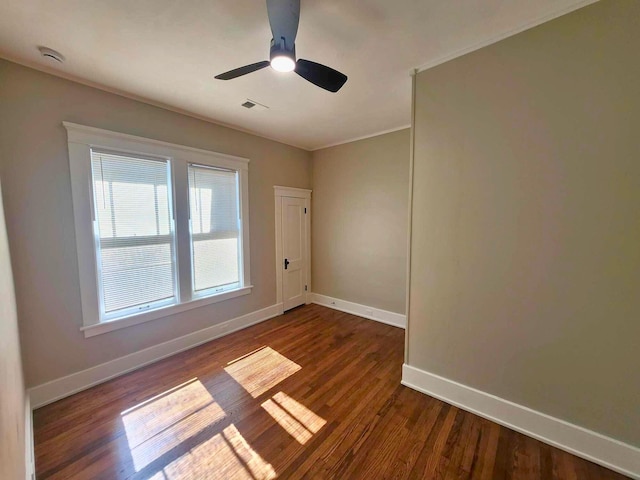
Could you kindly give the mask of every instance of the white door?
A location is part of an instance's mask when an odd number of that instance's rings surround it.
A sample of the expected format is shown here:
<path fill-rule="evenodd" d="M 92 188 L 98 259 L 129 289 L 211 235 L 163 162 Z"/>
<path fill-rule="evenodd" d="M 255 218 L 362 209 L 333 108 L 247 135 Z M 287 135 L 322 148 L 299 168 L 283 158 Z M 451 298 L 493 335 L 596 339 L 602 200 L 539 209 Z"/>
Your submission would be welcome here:
<path fill-rule="evenodd" d="M 306 298 L 307 258 L 307 237 L 305 217 L 306 212 L 305 205 L 306 201 L 304 198 L 282 197 L 282 235 L 283 263 L 281 267 L 283 271 L 282 280 L 283 304 L 284 311 L 305 303 Z"/>

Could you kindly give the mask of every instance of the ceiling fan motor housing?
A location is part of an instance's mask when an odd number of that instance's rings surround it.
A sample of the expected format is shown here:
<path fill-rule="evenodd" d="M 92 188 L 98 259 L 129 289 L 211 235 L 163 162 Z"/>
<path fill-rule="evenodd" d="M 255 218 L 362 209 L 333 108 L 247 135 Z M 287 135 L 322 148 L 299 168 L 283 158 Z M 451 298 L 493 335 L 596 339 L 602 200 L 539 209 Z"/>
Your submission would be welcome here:
<path fill-rule="evenodd" d="M 286 45 L 284 41 L 277 43 L 272 38 L 270 49 L 270 60 L 272 60 L 276 57 L 287 57 L 291 59 L 295 63 L 296 59 L 295 52 L 295 44 L 291 45 L 290 47 Z"/>

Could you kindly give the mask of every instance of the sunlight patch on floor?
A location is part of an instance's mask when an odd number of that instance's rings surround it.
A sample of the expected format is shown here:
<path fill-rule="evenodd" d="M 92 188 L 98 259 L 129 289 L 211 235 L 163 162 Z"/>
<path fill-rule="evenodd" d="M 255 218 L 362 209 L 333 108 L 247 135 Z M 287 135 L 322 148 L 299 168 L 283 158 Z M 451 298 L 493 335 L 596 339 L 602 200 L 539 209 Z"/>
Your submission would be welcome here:
<path fill-rule="evenodd" d="M 125 429 L 130 452 L 134 463 L 135 470 L 139 471 L 185 441 L 225 418 L 225 413 L 198 379 L 192 379 L 134 407 L 124 411 L 121 415 Z"/>
<path fill-rule="evenodd" d="M 301 444 L 304 444 L 327 423 L 325 420 L 306 407 L 290 397 L 283 392 L 279 392 L 261 405 L 277 423 Z"/>
<path fill-rule="evenodd" d="M 276 478 L 276 472 L 270 464 L 263 460 L 261 456 L 252 449 L 234 425 L 232 423 L 220 433 L 202 443 L 169 464 L 153 478 L 157 480 L 216 479 L 227 479 L 268 480 Z"/>
<path fill-rule="evenodd" d="M 269 347 L 263 347 L 246 356 L 242 357 L 225 367 L 225 371 L 249 393 L 254 398 L 259 396 L 301 369 L 299 365 Z"/>

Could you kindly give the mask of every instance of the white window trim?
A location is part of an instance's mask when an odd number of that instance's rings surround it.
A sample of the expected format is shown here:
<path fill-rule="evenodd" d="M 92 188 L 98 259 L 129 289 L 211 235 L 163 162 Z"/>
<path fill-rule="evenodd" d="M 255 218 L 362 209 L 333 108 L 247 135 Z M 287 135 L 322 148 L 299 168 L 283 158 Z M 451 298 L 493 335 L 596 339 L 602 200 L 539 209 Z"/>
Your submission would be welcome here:
<path fill-rule="evenodd" d="M 71 123 L 62 122 L 67 131 L 79 274 L 84 336 L 88 337 L 127 327 L 251 293 L 250 266 L 250 250 L 248 188 L 248 159 L 131 135 Z M 179 303 L 149 311 L 100 323 L 95 246 L 93 228 L 93 199 L 91 187 L 91 148 L 105 148 L 124 153 L 165 157 L 171 160 L 173 195 L 176 229 L 177 266 L 179 285 Z M 192 296 L 190 228 L 189 230 L 189 200 L 187 174 L 187 167 L 189 163 L 232 169 L 238 171 L 240 191 L 240 210 L 242 221 L 242 272 L 243 284 L 240 288 L 205 297 Z"/>

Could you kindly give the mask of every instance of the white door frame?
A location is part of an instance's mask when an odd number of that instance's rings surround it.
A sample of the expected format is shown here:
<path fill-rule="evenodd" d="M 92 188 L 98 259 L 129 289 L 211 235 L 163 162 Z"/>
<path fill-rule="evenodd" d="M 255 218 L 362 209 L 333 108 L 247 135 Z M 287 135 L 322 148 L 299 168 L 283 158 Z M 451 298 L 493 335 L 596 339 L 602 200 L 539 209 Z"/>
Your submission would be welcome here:
<path fill-rule="evenodd" d="M 282 233 L 282 197 L 304 198 L 305 202 L 306 213 L 305 218 L 305 229 L 307 258 L 306 261 L 306 285 L 308 286 L 305 297 L 305 304 L 310 304 L 311 282 L 311 214 L 310 203 L 312 190 L 298 188 L 279 186 L 274 186 L 275 200 L 275 226 L 276 248 L 276 274 L 277 296 L 276 302 L 283 310 L 283 293 L 282 289 L 283 273 L 283 264 L 284 260 L 283 256 Z"/>

